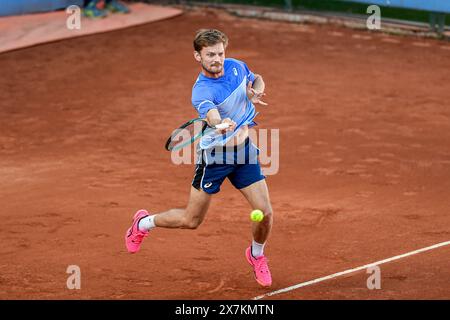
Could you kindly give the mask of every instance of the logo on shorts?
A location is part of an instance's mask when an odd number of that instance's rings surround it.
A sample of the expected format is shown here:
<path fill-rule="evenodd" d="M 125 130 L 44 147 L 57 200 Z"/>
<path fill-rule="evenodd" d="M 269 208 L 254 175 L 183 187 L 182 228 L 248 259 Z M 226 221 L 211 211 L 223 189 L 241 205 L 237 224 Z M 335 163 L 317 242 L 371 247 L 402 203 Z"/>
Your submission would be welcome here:
<path fill-rule="evenodd" d="M 204 188 L 208 188 L 212 186 L 212 182 L 209 182 L 205 184 L 204 187 Z"/>

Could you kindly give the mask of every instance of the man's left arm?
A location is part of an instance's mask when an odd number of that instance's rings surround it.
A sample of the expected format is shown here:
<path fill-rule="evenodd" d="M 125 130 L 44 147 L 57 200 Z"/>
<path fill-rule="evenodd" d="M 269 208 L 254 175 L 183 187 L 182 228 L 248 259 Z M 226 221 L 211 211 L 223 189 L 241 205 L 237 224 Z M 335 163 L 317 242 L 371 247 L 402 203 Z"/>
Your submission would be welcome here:
<path fill-rule="evenodd" d="M 265 84 L 261 75 L 257 74 L 255 74 L 255 78 L 252 86 L 255 91 L 259 93 L 264 93 L 265 85 Z"/>
<path fill-rule="evenodd" d="M 247 95 L 250 100 L 255 104 L 258 103 L 264 105 L 268 105 L 260 99 L 265 95 L 264 89 L 265 91 L 265 84 L 261 75 L 257 74 L 255 74 L 255 78 L 253 82 L 249 81 L 248 85 L 247 86 Z"/>

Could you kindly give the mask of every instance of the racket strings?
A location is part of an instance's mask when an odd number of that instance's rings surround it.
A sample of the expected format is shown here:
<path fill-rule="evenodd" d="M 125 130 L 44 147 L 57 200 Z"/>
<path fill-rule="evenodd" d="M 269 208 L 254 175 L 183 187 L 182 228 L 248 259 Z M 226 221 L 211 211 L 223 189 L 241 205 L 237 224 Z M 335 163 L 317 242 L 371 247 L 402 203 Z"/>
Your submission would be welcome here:
<path fill-rule="evenodd" d="M 207 127 L 206 122 L 202 121 L 195 121 L 173 131 L 169 142 L 167 146 L 167 150 L 176 150 L 182 148 L 187 145 L 191 143 L 202 135 L 203 135 Z"/>

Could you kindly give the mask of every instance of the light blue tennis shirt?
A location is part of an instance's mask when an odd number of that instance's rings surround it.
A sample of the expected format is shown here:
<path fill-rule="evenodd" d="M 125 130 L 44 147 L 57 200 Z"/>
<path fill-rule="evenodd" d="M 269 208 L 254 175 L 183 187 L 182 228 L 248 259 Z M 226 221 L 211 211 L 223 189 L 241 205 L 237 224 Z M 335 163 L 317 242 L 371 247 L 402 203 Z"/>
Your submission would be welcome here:
<path fill-rule="evenodd" d="M 207 149 L 223 145 L 233 137 L 242 126 L 247 125 L 250 127 L 256 124 L 253 120 L 257 114 L 255 107 L 251 101 L 247 98 L 246 87 L 249 81 L 254 81 L 255 77 L 254 73 L 250 71 L 244 62 L 227 57 L 224 61 L 224 75 L 218 78 L 210 78 L 200 73 L 192 89 L 192 104 L 197 111 L 200 118 L 206 118 L 207 112 L 213 108 L 217 109 L 222 119 L 229 118 L 233 120 L 236 124 L 236 128 L 233 132 L 229 132 L 225 135 L 214 133 L 205 136 L 201 138 L 199 145 L 201 149 Z"/>

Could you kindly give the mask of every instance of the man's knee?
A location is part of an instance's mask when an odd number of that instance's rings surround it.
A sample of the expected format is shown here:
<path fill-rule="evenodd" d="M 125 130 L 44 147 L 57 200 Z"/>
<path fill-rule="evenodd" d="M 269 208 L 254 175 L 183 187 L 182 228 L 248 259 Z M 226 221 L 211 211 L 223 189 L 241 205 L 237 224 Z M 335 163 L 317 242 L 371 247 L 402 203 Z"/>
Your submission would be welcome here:
<path fill-rule="evenodd" d="M 193 217 L 195 218 L 191 218 L 185 219 L 184 224 L 184 228 L 189 229 L 196 229 L 201 225 L 202 221 L 203 220 L 197 217 Z"/>
<path fill-rule="evenodd" d="M 263 210 L 262 210 L 264 214 L 264 220 L 262 221 L 271 222 L 273 219 L 273 211 L 271 207 L 272 206 L 268 206 Z"/>

